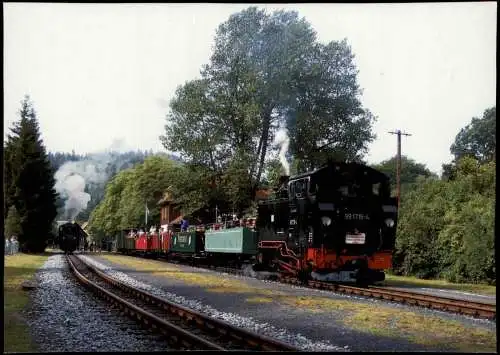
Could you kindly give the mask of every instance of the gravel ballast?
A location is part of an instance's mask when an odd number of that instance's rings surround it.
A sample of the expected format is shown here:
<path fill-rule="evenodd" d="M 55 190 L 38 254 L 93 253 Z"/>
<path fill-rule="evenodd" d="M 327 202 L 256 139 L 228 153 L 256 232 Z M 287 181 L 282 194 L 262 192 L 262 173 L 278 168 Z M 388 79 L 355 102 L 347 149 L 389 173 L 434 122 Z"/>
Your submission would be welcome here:
<path fill-rule="evenodd" d="M 257 322 L 251 318 L 238 315 L 233 313 L 220 311 L 196 299 L 189 298 L 166 291 L 146 283 L 140 281 L 120 271 L 116 271 L 108 266 L 94 259 L 87 256 L 80 256 L 86 261 L 98 268 L 104 271 L 111 276 L 129 285 L 149 292 L 154 295 L 158 296 L 210 316 L 214 318 L 223 320 L 229 323 L 251 331 L 278 339 L 308 351 L 347 351 L 349 346 L 338 346 L 330 343 L 330 342 L 312 341 L 306 337 L 299 333 L 291 333 L 285 329 L 276 327 L 268 323 Z"/>
<path fill-rule="evenodd" d="M 106 351 L 163 351 L 168 350 L 168 344 L 158 335 L 149 332 L 141 327 L 134 321 L 111 310 L 109 305 L 81 286 L 72 275 L 62 254 L 55 254 L 49 258 L 36 275 L 38 287 L 31 291 L 31 305 L 25 314 L 32 338 L 40 352 L 65 351 L 77 352 Z"/>
<path fill-rule="evenodd" d="M 99 256 L 82 256 L 100 269 L 126 283 L 149 292 L 158 296 L 250 330 L 276 338 L 308 351 L 444 351 L 453 349 L 446 345 L 422 345 L 399 336 L 384 336 L 364 331 L 358 331 L 348 327 L 341 321 L 345 313 L 341 310 L 334 312 L 310 312 L 300 308 L 282 304 L 270 303 L 248 302 L 249 293 L 226 292 L 220 293 L 209 292 L 206 287 L 188 284 L 178 279 L 152 275 L 149 271 L 133 270 L 122 265 L 115 264 Z M 495 329 L 496 323 L 466 318 L 462 316 L 407 306 L 354 296 L 334 294 L 328 291 L 314 290 L 241 276 L 230 275 L 183 265 L 174 265 L 182 272 L 215 275 L 220 278 L 239 281 L 259 289 L 268 289 L 294 296 L 304 296 L 315 295 L 332 299 L 367 303 L 429 315 L 436 315 L 445 319 L 456 320 L 472 327 L 478 326 Z"/>

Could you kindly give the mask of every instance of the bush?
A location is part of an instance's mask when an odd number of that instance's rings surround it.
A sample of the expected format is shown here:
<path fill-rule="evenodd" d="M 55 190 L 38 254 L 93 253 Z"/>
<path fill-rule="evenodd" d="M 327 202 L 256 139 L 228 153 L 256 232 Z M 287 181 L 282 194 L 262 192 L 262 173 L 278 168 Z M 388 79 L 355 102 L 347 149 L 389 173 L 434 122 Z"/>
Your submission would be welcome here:
<path fill-rule="evenodd" d="M 440 277 L 452 282 L 466 282 L 477 283 L 481 282 L 494 283 L 496 278 L 494 247 L 495 174 L 496 162 L 480 165 L 475 159 L 466 157 L 457 163 L 457 176 L 452 182 L 433 179 L 420 179 L 402 198 L 393 267 L 396 274 L 416 276 L 422 278 L 431 278 Z"/>

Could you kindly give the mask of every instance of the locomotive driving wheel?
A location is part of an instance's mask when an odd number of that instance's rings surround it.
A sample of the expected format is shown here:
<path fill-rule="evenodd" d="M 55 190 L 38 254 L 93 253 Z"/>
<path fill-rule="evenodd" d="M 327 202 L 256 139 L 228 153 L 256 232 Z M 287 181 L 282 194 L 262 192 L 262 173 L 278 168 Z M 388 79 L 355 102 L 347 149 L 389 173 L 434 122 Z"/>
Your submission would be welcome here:
<path fill-rule="evenodd" d="M 371 282 L 371 280 L 368 266 L 365 260 L 359 259 L 358 259 L 353 263 L 356 267 L 356 285 L 360 287 L 367 287 Z"/>
<path fill-rule="evenodd" d="M 312 279 L 311 274 L 313 267 L 312 262 L 310 261 L 308 261 L 302 268 L 298 270 L 297 275 L 297 279 L 303 284 L 307 285 L 309 280 L 311 280 Z"/>
<path fill-rule="evenodd" d="M 310 270 L 306 269 L 300 269 L 297 274 L 297 278 L 300 282 L 302 284 L 307 285 L 309 280 L 311 280 L 311 275 Z"/>

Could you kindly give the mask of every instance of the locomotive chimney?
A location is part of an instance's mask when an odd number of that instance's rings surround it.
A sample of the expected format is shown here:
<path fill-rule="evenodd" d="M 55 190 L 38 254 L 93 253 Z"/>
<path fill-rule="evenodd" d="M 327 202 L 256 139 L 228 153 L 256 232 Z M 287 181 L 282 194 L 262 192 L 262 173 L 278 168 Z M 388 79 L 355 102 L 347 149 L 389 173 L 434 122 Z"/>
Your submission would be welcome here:
<path fill-rule="evenodd" d="M 279 182 L 279 186 L 281 186 L 287 183 L 290 177 L 289 175 L 282 175 L 281 177 L 280 175 Z"/>
<path fill-rule="evenodd" d="M 278 185 L 275 190 L 278 196 L 282 198 L 287 198 L 288 196 L 288 191 L 287 184 L 289 180 L 290 176 L 286 175 L 281 175 L 283 176 L 280 176 L 278 181 Z"/>

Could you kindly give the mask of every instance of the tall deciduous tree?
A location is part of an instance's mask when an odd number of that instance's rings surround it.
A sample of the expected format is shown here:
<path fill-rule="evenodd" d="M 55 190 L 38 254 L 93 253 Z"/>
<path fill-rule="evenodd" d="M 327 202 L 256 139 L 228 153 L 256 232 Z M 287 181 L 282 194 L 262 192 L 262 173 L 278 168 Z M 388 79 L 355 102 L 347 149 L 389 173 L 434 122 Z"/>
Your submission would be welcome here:
<path fill-rule="evenodd" d="M 182 184 L 187 180 L 179 180 L 181 165 L 167 158 L 158 156 L 153 156 L 145 159 L 144 163 L 137 165 L 133 168 L 121 171 L 107 184 L 104 197 L 90 216 L 90 226 L 94 232 L 100 231 L 107 235 L 112 235 L 120 230 L 132 227 L 144 226 L 146 204 L 150 212 L 148 219 L 148 225 L 159 224 L 159 210 L 156 205 L 166 189 L 175 183 Z"/>
<path fill-rule="evenodd" d="M 403 155 L 401 158 L 401 173 L 400 180 L 402 185 L 408 184 L 416 182 L 419 176 L 426 177 L 438 177 L 430 171 L 424 164 L 418 163 L 415 160 Z M 384 173 L 390 178 L 391 184 L 395 186 L 397 182 L 396 180 L 397 168 L 397 159 L 394 157 L 383 161 L 373 166 L 376 169 Z"/>
<path fill-rule="evenodd" d="M 44 145 L 40 137 L 39 127 L 34 108 L 27 95 L 21 103 L 21 108 L 19 112 L 20 120 L 15 123 L 8 138 L 5 149 L 5 183 L 7 209 L 14 206 L 19 214 L 20 220 L 19 242 L 23 250 L 34 252 L 39 252 L 43 251 L 51 229 L 52 223 L 56 215 L 56 204 L 57 194 L 54 188 L 55 183 Z"/>
<path fill-rule="evenodd" d="M 291 152 L 296 157 L 298 172 L 315 168 L 324 163 L 330 158 L 340 160 L 361 161 L 367 151 L 368 145 L 375 137 L 372 131 L 372 125 L 376 117 L 368 110 L 363 108 L 360 101 L 361 92 L 357 82 L 357 70 L 353 62 L 354 56 L 346 40 L 338 42 L 331 42 L 326 45 L 316 44 L 311 48 L 306 66 L 297 87 L 297 96 L 288 110 L 288 125 L 291 135 Z"/>
<path fill-rule="evenodd" d="M 450 149 L 456 160 L 457 160 L 464 156 L 470 156 L 475 158 L 481 162 L 485 162 L 495 160 L 496 154 L 496 106 L 485 110 L 482 118 L 472 118 L 471 123 L 461 129 Z"/>
<path fill-rule="evenodd" d="M 366 110 L 362 108 L 359 99 L 360 92 L 356 80 L 357 71 L 353 63 L 353 56 L 346 41 L 334 42 L 324 45 L 316 43 L 316 34 L 308 22 L 293 11 L 277 11 L 269 15 L 253 6 L 235 14 L 219 26 L 215 39 L 214 51 L 209 62 L 201 71 L 201 79 L 188 82 L 178 89 L 170 105 L 165 134 L 161 138 L 166 149 L 180 152 L 185 160 L 190 164 L 208 169 L 211 181 L 217 185 L 226 184 L 228 190 L 221 189 L 221 193 L 228 195 L 233 204 L 240 205 L 242 195 L 249 201 L 260 182 L 270 150 L 279 149 L 270 145 L 279 127 L 287 127 L 290 137 L 290 151 L 295 158 L 312 164 L 302 164 L 304 169 L 316 166 L 332 155 L 354 160 L 362 157 L 368 144 L 374 137 L 370 127 L 375 118 Z M 252 188 L 249 192 L 241 185 L 230 181 L 250 181 Z M 237 179 L 229 179 L 227 174 L 231 168 Z M 330 144 L 320 154 L 317 149 L 326 143 Z"/>
<path fill-rule="evenodd" d="M 451 163 L 442 164 L 442 179 L 451 181 L 457 179 L 457 162 L 464 157 L 472 157 L 482 164 L 492 161 L 496 161 L 496 106 L 485 110 L 481 119 L 474 117 L 469 124 L 461 129 L 450 148 L 450 152 L 455 156 Z"/>

